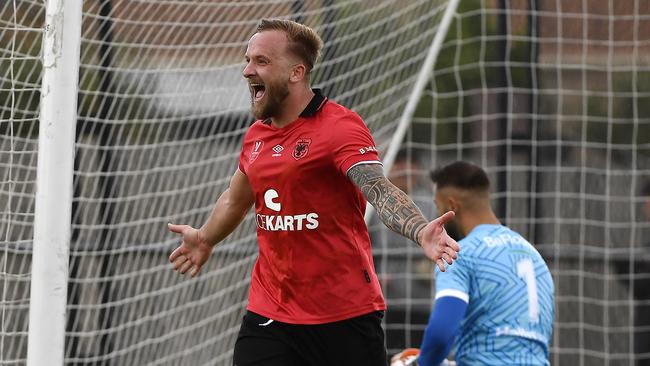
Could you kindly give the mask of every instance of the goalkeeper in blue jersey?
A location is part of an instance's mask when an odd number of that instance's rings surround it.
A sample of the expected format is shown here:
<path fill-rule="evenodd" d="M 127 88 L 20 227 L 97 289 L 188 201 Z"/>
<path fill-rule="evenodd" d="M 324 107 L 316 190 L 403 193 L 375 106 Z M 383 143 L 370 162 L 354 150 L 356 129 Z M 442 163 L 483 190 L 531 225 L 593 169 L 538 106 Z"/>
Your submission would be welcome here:
<path fill-rule="evenodd" d="M 431 173 L 432 180 L 435 185 L 435 199 L 438 210 L 443 212 L 454 210 L 455 218 L 449 223 L 448 232 L 455 232 L 464 237 L 460 243 L 463 250 L 457 261 L 444 272 L 436 268 L 436 289 L 435 304 L 425 332 L 418 359 L 419 366 L 433 366 L 443 363 L 455 342 L 455 361 L 459 366 L 484 365 L 550 365 L 548 360 L 554 313 L 554 285 L 548 268 L 543 259 L 534 247 L 519 234 L 500 224 L 490 206 L 488 177 L 480 167 L 464 162 L 455 162 Z"/>

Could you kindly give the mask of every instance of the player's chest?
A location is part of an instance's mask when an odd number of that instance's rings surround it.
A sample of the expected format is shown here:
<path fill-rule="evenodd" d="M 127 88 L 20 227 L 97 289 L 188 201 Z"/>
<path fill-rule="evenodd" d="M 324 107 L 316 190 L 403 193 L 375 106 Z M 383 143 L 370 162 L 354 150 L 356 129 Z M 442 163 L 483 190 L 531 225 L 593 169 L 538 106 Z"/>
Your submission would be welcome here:
<path fill-rule="evenodd" d="M 308 178 L 320 179 L 321 174 L 325 175 L 331 172 L 334 166 L 329 142 L 322 132 L 311 130 L 284 135 L 273 135 L 261 136 L 251 139 L 245 148 L 249 149 L 248 154 L 248 176 L 253 186 L 260 184 L 265 185 L 272 181 L 283 183 L 303 181 Z"/>

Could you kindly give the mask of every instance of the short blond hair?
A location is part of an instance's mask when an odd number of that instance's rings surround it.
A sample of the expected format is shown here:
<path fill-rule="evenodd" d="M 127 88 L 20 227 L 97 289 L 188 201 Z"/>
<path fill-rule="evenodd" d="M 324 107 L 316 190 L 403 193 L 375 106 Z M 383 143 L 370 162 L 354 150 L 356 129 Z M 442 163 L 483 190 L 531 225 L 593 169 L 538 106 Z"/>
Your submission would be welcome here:
<path fill-rule="evenodd" d="M 257 26 L 257 33 L 269 30 L 276 30 L 284 32 L 287 36 L 289 43 L 288 50 L 304 62 L 308 73 L 312 70 L 320 54 L 323 44 L 322 39 L 314 30 L 307 26 L 290 20 L 280 19 L 262 19 Z"/>

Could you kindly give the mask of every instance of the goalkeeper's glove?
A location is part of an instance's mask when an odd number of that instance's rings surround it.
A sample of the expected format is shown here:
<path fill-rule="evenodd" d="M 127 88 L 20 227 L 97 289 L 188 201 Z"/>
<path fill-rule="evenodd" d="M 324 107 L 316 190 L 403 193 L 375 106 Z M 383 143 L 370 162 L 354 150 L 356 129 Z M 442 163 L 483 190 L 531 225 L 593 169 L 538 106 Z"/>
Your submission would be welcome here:
<path fill-rule="evenodd" d="M 399 353 L 392 357 L 391 362 L 391 366 L 418 366 L 417 359 L 419 353 L 419 349 L 415 348 L 408 348 L 403 351 Z"/>
<path fill-rule="evenodd" d="M 417 360 L 419 353 L 419 349 L 415 348 L 408 348 L 392 357 L 391 362 L 391 366 L 418 366 Z M 439 366 L 456 366 L 456 363 L 445 359 Z"/>

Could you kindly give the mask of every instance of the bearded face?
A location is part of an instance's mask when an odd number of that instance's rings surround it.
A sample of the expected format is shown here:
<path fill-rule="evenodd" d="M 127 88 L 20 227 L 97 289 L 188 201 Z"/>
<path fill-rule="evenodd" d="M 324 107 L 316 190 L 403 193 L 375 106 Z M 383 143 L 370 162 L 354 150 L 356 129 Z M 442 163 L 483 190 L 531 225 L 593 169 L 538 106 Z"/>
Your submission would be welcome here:
<path fill-rule="evenodd" d="M 452 218 L 452 220 L 444 224 L 445 229 L 450 237 L 457 241 L 458 241 L 464 238 L 460 230 L 454 220 Z"/>
<path fill-rule="evenodd" d="M 262 120 L 273 117 L 278 116 L 282 108 L 282 104 L 289 94 L 288 81 L 279 79 L 275 80 L 264 80 L 259 76 L 249 81 L 249 87 L 251 94 L 251 110 L 255 118 Z"/>
<path fill-rule="evenodd" d="M 247 79 L 251 96 L 251 110 L 255 117 L 262 120 L 270 118 L 280 117 L 284 111 L 284 104 L 289 94 L 290 87 L 289 83 L 296 61 L 294 56 L 289 52 L 287 35 L 283 31 L 269 30 L 254 34 L 249 41 L 248 47 L 245 55 L 246 65 L 243 71 L 243 76 Z"/>

